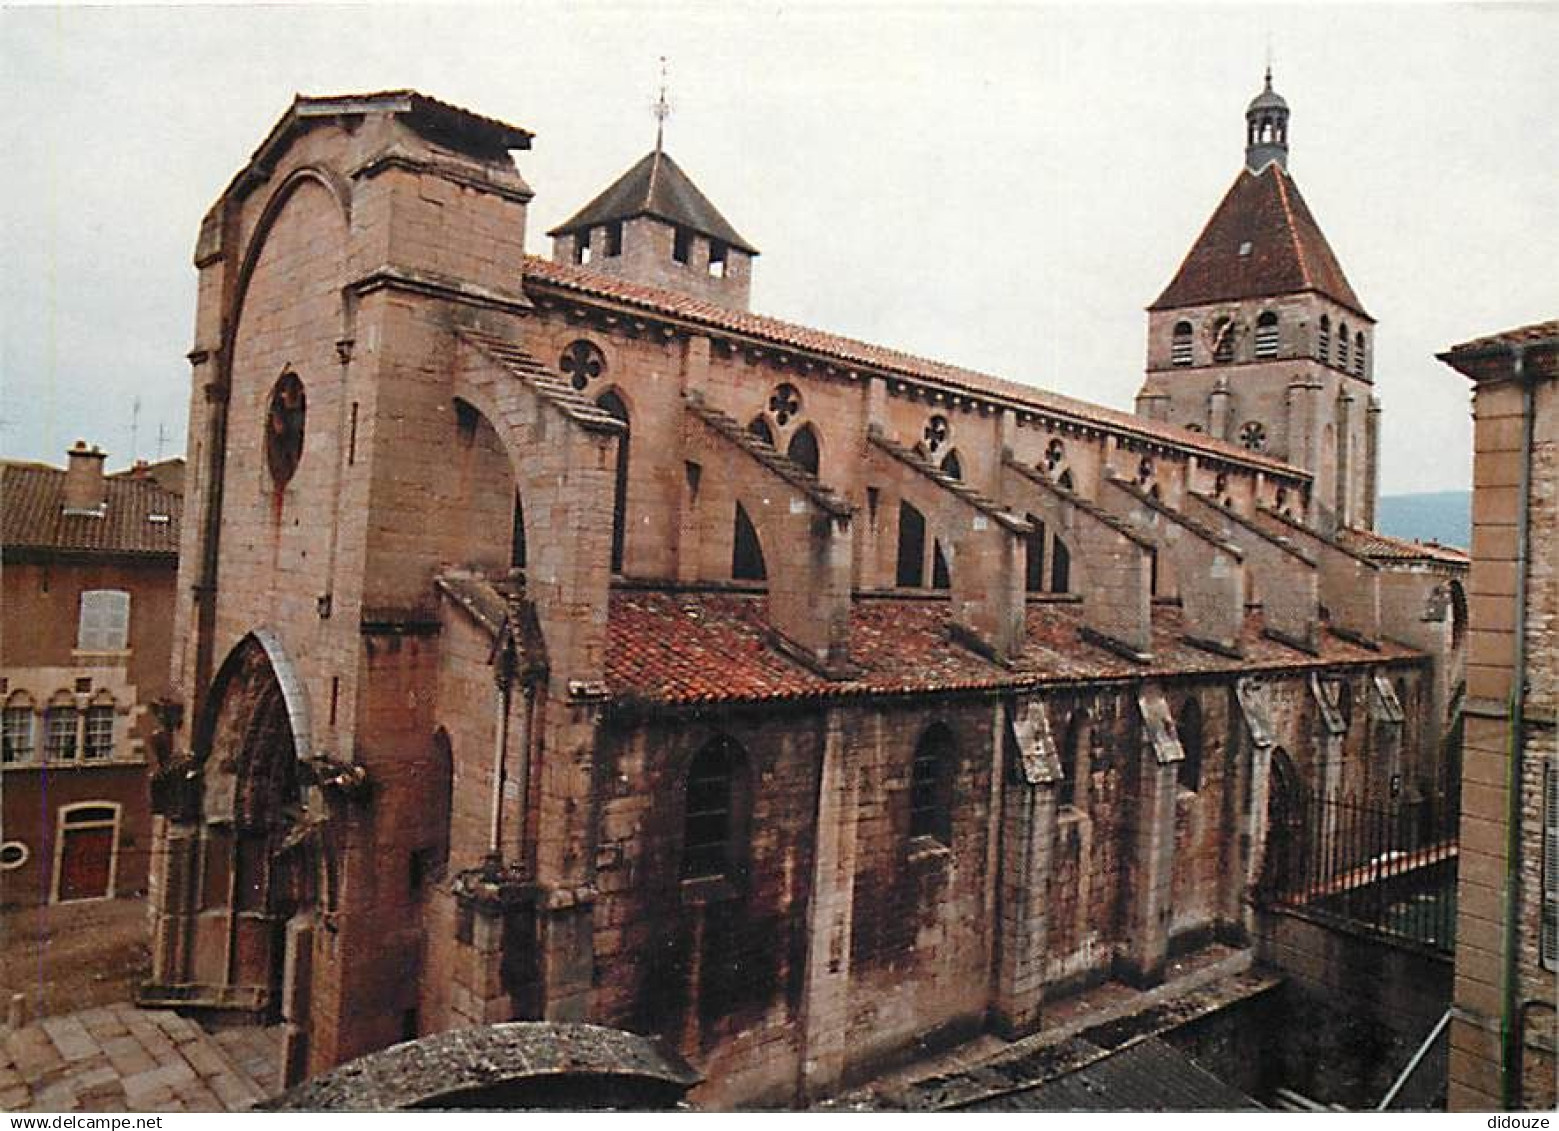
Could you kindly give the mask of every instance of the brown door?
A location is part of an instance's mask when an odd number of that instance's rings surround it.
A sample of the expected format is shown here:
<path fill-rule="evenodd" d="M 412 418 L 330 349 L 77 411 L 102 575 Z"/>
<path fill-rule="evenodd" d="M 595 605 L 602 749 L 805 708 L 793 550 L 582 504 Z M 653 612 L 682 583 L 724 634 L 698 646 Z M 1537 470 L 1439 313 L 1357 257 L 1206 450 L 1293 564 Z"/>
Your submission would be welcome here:
<path fill-rule="evenodd" d="M 109 895 L 111 891 L 114 843 L 117 825 L 117 814 L 114 809 L 105 807 L 79 809 L 65 813 L 62 822 L 57 897 L 59 901 L 99 898 Z"/>

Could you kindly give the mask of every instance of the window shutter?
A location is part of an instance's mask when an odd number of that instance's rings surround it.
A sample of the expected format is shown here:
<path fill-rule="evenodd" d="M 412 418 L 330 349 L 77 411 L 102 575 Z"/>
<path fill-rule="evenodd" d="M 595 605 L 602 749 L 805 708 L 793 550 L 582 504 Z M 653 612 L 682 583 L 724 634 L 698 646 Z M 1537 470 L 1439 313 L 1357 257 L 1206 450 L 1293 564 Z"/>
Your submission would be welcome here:
<path fill-rule="evenodd" d="M 127 645 L 130 596 L 127 592 L 114 590 L 85 591 L 81 594 L 77 649 L 84 651 L 123 651 Z"/>
<path fill-rule="evenodd" d="M 1551 765 L 1545 770 L 1544 789 L 1544 831 L 1542 888 L 1541 962 L 1547 969 L 1559 969 L 1559 769 Z"/>

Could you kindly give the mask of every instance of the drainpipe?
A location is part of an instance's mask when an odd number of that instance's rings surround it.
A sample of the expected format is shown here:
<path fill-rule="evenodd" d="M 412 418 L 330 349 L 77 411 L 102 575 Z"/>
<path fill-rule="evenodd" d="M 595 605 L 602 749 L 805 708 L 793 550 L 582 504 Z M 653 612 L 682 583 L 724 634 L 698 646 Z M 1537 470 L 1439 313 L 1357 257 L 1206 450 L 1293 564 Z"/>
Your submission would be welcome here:
<path fill-rule="evenodd" d="M 1516 1110 L 1520 1104 L 1522 1085 L 1519 1076 L 1521 1032 L 1517 1014 L 1520 893 L 1521 799 L 1526 671 L 1526 620 L 1527 580 L 1530 533 L 1530 491 L 1534 439 L 1535 385 L 1526 375 L 1524 347 L 1514 347 L 1513 378 L 1522 385 L 1522 441 L 1517 523 L 1513 668 L 1509 710 L 1509 753 L 1506 786 L 1505 919 L 1501 1025 L 1502 1047 L 1502 1097 L 1505 1110 Z"/>

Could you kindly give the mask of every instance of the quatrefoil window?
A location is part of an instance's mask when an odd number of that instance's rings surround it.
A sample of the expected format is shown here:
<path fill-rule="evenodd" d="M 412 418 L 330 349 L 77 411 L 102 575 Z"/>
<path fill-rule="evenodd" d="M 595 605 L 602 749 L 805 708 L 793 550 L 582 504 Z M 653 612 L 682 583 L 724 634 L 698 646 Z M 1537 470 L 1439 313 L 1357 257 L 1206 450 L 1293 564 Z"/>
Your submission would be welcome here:
<path fill-rule="evenodd" d="M 574 390 L 583 391 L 592 380 L 599 377 L 605 372 L 606 364 L 604 356 L 598 346 L 586 340 L 580 339 L 569 344 L 562 353 L 559 365 L 562 372 L 569 377 Z"/>
<path fill-rule="evenodd" d="M 775 388 L 768 402 L 768 410 L 774 417 L 777 424 L 783 427 L 800 414 L 801 402 L 799 391 L 790 383 L 783 383 Z"/>
<path fill-rule="evenodd" d="M 1045 462 L 1048 468 L 1053 471 L 1064 459 L 1065 451 L 1063 441 L 1057 438 L 1050 441 L 1047 447 L 1045 455 Z"/>
<path fill-rule="evenodd" d="M 1254 451 L 1264 451 L 1267 443 L 1267 433 L 1264 425 L 1257 421 L 1249 421 L 1242 425 L 1239 434 L 1240 442 L 1246 449 Z"/>
<path fill-rule="evenodd" d="M 1152 480 L 1154 473 L 1154 465 L 1152 459 L 1144 456 L 1139 462 L 1137 473 L 1139 483 L 1145 484 Z"/>
<path fill-rule="evenodd" d="M 941 447 L 948 442 L 950 435 L 950 427 L 946 418 L 940 415 L 933 415 L 928 421 L 923 433 L 923 438 L 929 452 L 934 453 Z"/>

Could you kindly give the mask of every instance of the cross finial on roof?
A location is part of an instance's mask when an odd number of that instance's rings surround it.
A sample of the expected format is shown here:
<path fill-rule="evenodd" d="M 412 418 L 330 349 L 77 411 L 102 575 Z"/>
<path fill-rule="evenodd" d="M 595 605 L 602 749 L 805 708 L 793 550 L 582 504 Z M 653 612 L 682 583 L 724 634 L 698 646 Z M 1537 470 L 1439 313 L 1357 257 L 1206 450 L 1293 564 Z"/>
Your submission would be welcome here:
<path fill-rule="evenodd" d="M 671 112 L 671 106 L 668 100 L 667 91 L 667 61 L 665 56 L 660 56 L 660 80 L 659 97 L 652 111 L 657 121 L 656 143 L 655 148 L 657 153 L 662 150 L 664 125 Z"/>

